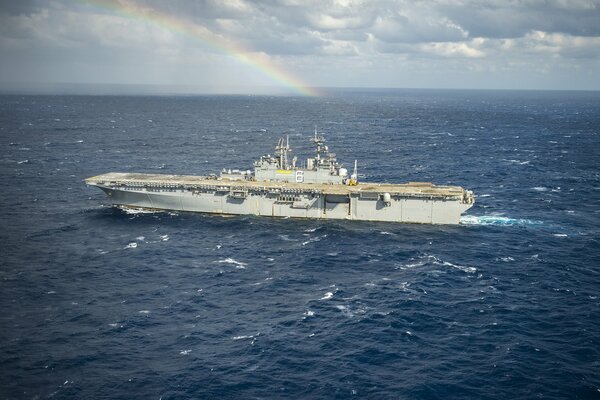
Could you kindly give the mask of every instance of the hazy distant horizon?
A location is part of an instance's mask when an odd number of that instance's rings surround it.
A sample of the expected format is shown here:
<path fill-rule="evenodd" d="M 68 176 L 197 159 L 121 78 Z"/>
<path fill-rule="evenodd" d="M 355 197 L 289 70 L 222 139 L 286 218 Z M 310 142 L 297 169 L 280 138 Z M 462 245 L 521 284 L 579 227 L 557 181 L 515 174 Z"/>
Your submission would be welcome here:
<path fill-rule="evenodd" d="M 199 95 L 267 95 L 284 96 L 297 94 L 283 88 L 274 86 L 249 86 L 245 87 L 223 86 L 216 87 L 196 85 L 134 84 L 82 83 L 5 83 L 0 82 L 0 94 L 5 95 L 147 95 L 167 96 L 172 95 L 190 96 Z M 371 87 L 350 86 L 346 87 L 316 87 L 324 96 L 344 92 L 364 92 L 409 91 L 497 91 L 548 92 L 598 92 L 598 89 L 565 89 L 531 88 L 479 88 L 467 87 Z"/>

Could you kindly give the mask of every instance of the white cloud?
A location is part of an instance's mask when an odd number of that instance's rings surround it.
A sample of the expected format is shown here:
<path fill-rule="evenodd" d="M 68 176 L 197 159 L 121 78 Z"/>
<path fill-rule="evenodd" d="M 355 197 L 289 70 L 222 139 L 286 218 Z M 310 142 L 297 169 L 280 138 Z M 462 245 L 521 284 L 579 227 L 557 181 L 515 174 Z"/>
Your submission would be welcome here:
<path fill-rule="evenodd" d="M 524 0 L 504 1 L 458 0 L 419 1 L 399 0 L 364 1 L 344 0 L 266 0 L 259 2 L 243 0 L 176 0 L 167 2 L 156 0 L 128 0 L 128 4 L 135 4 L 139 11 L 150 11 L 146 20 L 111 12 L 86 3 L 73 3 L 67 0 L 42 1 L 34 0 L 0 8 L 0 80 L 48 77 L 57 80 L 67 80 L 77 74 L 96 77 L 104 81 L 151 80 L 185 83 L 226 82 L 236 76 L 268 83 L 264 78 L 207 44 L 221 38 L 232 47 L 244 48 L 251 54 L 264 54 L 265 60 L 291 71 L 317 85 L 400 85 L 417 82 L 426 82 L 428 73 L 434 86 L 436 77 L 446 72 L 457 75 L 457 82 L 508 82 L 510 76 L 528 76 L 527 68 L 534 68 L 556 78 L 572 76 L 574 71 L 600 89 L 600 16 L 598 1 L 576 0 Z M 152 15 L 168 15 L 187 24 L 188 33 L 183 35 L 163 23 L 152 22 Z M 148 70 L 136 74 L 141 65 Z M 57 58 L 44 62 L 52 53 Z M 479 77 L 471 81 L 468 76 Z"/>
<path fill-rule="evenodd" d="M 419 46 L 425 52 L 447 57 L 456 57 L 479 58 L 486 56 L 484 52 L 464 42 L 433 42 Z"/>

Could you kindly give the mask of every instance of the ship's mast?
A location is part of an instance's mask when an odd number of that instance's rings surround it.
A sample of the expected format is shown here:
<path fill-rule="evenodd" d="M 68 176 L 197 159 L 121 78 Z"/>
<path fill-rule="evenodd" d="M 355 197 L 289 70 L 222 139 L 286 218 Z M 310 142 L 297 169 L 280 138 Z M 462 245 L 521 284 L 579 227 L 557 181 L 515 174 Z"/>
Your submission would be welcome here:
<path fill-rule="evenodd" d="M 317 165 L 321 165 L 322 164 L 321 159 L 322 161 L 321 154 L 325 153 L 326 155 L 328 152 L 328 148 L 325 144 L 325 138 L 322 136 L 318 136 L 317 132 L 317 128 L 315 127 L 314 133 L 314 137 L 312 140 L 316 145 L 316 155 Z"/>
<path fill-rule="evenodd" d="M 287 170 L 289 167 L 288 155 L 291 151 L 289 144 L 289 135 L 286 135 L 286 138 L 280 138 L 276 147 L 276 153 L 278 157 L 279 167 L 281 169 Z"/>

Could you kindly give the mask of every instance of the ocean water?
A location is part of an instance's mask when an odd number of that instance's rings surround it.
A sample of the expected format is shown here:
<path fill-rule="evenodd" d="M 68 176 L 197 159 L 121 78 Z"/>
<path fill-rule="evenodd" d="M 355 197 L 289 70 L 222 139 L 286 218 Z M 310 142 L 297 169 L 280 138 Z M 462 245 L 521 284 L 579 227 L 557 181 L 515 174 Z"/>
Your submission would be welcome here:
<path fill-rule="evenodd" d="M 600 93 L 588 92 L 432 91 L 402 90 L 394 91 L 340 91 L 321 98 L 250 96 L 151 97 L 35 96 L 0 96 L 0 398 L 7 399 L 371 398 L 376 399 L 587 399 L 600 397 Z M 277 139 L 287 133 L 299 159 L 310 155 L 309 137 L 317 125 L 340 160 L 350 167 L 357 158 L 361 180 L 386 182 L 423 181 L 464 186 L 476 192 L 476 203 L 457 226 L 429 226 L 377 223 L 212 216 L 172 212 L 145 213 L 112 209 L 102 191 L 84 186 L 83 178 L 111 171 L 192 174 L 205 174 L 225 168 L 248 168 L 256 157 L 272 152 Z"/>

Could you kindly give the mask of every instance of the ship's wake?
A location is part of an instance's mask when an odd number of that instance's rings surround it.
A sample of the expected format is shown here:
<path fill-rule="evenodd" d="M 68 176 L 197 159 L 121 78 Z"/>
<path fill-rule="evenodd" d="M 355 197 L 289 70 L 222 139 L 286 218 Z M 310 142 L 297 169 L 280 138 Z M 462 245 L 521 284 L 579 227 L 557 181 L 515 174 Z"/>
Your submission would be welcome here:
<path fill-rule="evenodd" d="M 541 225 L 544 223 L 541 221 L 526 219 L 520 219 L 497 215 L 485 215 L 481 216 L 471 215 L 465 215 L 460 218 L 460 224 L 465 225 L 482 225 L 487 226 L 491 225 L 498 226 L 518 226 Z"/>
<path fill-rule="evenodd" d="M 133 215 L 145 214 L 149 214 L 164 213 L 164 211 L 162 210 L 157 210 L 140 208 L 136 208 L 123 206 L 116 207 L 126 214 Z"/>

